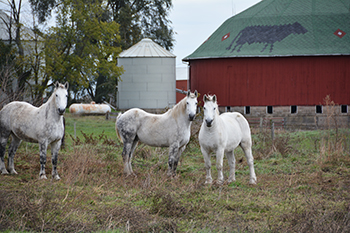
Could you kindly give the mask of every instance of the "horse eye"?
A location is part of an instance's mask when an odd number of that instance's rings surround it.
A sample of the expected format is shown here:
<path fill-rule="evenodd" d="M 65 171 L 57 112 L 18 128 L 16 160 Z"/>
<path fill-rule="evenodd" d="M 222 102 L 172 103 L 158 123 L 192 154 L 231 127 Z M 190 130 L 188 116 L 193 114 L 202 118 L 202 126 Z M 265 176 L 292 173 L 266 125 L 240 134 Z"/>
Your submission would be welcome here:
<path fill-rule="evenodd" d="M 203 107 L 204 110 L 206 110 L 206 107 Z"/>
<path fill-rule="evenodd" d="M 216 110 L 216 108 L 213 109 Z"/>

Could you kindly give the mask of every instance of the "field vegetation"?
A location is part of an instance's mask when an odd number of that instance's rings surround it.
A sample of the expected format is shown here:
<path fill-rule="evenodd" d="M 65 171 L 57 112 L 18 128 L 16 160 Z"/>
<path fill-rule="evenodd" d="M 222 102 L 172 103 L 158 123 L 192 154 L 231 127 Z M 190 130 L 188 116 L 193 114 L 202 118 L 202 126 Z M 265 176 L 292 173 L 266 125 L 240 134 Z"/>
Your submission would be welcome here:
<path fill-rule="evenodd" d="M 123 173 L 122 146 L 115 135 L 114 120 L 105 120 L 105 116 L 74 116 L 66 114 L 66 131 L 65 146 L 60 151 L 58 165 L 61 181 L 39 180 L 39 152 L 38 145 L 23 142 L 15 157 L 15 165 L 18 175 L 0 175 L 0 231 L 14 232 L 350 232 L 350 129 L 330 129 L 314 131 L 292 131 L 276 130 L 273 141 L 269 129 L 252 129 L 253 145 L 253 155 L 255 159 L 255 168 L 258 180 L 257 185 L 249 185 L 249 172 L 244 153 L 240 148 L 236 149 L 236 181 L 232 183 L 205 185 L 205 170 L 197 136 L 201 122 L 200 116 L 193 124 L 191 140 L 181 158 L 175 179 L 166 176 L 168 153 L 167 148 L 154 148 L 141 144 L 137 147 L 133 161 L 133 168 L 137 177 L 125 177 Z M 212 157 L 213 179 L 217 176 L 215 168 L 215 157 Z M 227 179 L 229 169 L 225 158 L 224 163 L 224 171 Z M 51 174 L 51 161 L 48 155 L 47 174 Z"/>

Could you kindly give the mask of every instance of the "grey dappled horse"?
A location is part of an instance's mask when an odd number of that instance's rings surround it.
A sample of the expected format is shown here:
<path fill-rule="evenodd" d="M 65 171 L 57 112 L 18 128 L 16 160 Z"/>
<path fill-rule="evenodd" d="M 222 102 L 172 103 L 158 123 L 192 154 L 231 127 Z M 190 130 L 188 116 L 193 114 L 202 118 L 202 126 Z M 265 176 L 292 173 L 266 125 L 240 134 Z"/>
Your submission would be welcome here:
<path fill-rule="evenodd" d="M 40 170 L 39 177 L 42 179 L 47 179 L 45 172 L 46 156 L 48 144 L 51 144 L 52 162 L 52 179 L 59 180 L 60 178 L 57 171 L 57 160 L 58 154 L 61 144 L 61 140 L 64 134 L 63 115 L 67 106 L 68 88 L 68 83 L 62 84 L 56 82 L 54 91 L 48 101 L 38 108 L 26 102 L 15 101 L 8 104 L 0 111 L 0 168 L 1 174 L 17 174 L 14 167 L 14 156 L 22 140 L 33 143 L 39 143 L 40 155 Z M 10 134 L 12 138 L 9 148 L 8 163 L 8 172 L 6 169 L 4 161 L 4 157 L 7 143 Z"/>
<path fill-rule="evenodd" d="M 184 150 L 190 138 L 191 123 L 196 115 L 198 91 L 192 93 L 188 91 L 187 96 L 171 109 L 163 114 L 154 114 L 148 113 L 138 108 L 131 109 L 122 114 L 119 114 L 116 121 L 116 130 L 118 137 L 122 140 L 124 145 L 122 154 L 124 163 L 124 172 L 126 175 L 130 175 L 134 174 L 131 164 L 133 153 L 139 141 L 150 146 L 161 147 L 169 147 L 168 172 L 169 176 L 175 176 L 178 163 L 181 154 Z"/>

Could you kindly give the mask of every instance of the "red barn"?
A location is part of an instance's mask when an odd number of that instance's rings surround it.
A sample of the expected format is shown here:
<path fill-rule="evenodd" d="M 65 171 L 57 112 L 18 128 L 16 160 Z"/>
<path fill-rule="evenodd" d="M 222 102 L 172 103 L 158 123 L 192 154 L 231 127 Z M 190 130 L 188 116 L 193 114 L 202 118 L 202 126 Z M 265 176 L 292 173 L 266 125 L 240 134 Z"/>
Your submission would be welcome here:
<path fill-rule="evenodd" d="M 268 113 L 276 114 L 275 110 L 280 106 L 287 107 L 289 114 L 298 112 L 297 107 L 307 106 L 322 113 L 322 106 L 324 98 L 329 94 L 333 101 L 341 106 L 340 112 L 347 115 L 350 102 L 350 0 L 295 0 L 291 1 L 279 0 L 264 0 L 243 12 L 230 18 L 225 22 L 194 52 L 183 60 L 188 62 L 190 68 L 189 89 L 197 90 L 202 94 L 216 94 L 220 105 L 228 108 L 241 107 L 241 112 L 249 114 L 254 113 L 250 107 L 264 107 Z M 316 107 L 321 105 L 321 110 Z"/>

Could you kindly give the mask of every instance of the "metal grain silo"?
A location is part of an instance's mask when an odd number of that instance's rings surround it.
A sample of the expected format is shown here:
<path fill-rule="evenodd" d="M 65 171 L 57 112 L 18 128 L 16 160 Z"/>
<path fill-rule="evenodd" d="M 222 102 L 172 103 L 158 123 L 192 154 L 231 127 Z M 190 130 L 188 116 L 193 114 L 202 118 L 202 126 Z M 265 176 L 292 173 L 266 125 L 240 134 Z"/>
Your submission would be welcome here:
<path fill-rule="evenodd" d="M 117 105 L 119 109 L 127 109 L 135 107 L 146 109 L 162 109 L 175 104 L 176 102 L 176 85 L 175 60 L 176 56 L 163 48 L 150 39 L 146 38 L 141 41 L 130 48 L 121 53 L 118 59 L 118 65 L 123 66 L 125 72 L 121 77 L 122 81 L 119 82 L 118 87 Z"/>

